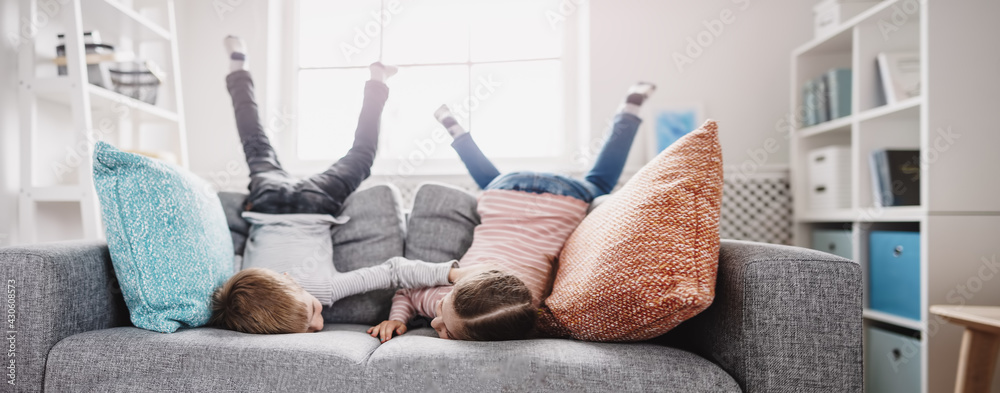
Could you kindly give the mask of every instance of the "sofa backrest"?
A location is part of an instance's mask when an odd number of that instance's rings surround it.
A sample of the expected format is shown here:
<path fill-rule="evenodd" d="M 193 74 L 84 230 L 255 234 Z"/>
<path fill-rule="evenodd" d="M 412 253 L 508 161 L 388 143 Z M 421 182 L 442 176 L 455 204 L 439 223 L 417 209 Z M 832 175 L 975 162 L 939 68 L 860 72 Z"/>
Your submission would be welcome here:
<path fill-rule="evenodd" d="M 472 244 L 474 229 L 480 222 L 476 197 L 460 188 L 440 183 L 426 183 L 419 186 L 414 194 L 413 207 L 408 219 L 403 215 L 400 191 L 392 184 L 379 185 L 355 192 L 344 203 L 341 215 L 351 217 L 347 224 L 334 226 L 332 231 L 335 267 L 340 273 L 381 263 L 391 257 L 399 256 L 431 262 L 444 262 L 461 258 Z M 324 309 L 324 317 L 328 323 L 378 323 L 388 317 L 393 290 L 383 290 L 349 297 L 335 303 L 333 307 Z M 237 256 L 243 254 L 250 226 L 241 216 L 246 193 L 220 192 L 219 196 L 224 208 Z M 607 197 L 598 197 L 591 206 L 592 210 Z"/>

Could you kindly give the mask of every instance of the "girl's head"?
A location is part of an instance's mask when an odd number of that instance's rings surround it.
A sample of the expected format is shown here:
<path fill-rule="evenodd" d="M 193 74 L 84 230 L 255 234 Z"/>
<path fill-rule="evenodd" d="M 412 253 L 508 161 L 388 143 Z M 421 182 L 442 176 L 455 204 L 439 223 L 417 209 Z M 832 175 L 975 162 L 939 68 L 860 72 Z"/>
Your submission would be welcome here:
<path fill-rule="evenodd" d="M 537 319 L 538 312 L 533 303 L 531 293 L 525 284 L 515 276 L 496 270 L 490 270 L 460 280 L 455 284 L 454 288 L 437 306 L 437 317 L 430 323 L 441 338 L 480 341 L 494 341 L 524 339 L 533 328 Z"/>

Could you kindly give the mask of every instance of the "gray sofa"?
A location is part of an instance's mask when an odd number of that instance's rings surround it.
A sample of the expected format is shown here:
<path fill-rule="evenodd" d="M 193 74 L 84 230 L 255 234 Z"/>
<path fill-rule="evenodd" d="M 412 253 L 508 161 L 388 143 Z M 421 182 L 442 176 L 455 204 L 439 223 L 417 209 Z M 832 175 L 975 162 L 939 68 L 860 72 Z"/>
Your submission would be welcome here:
<path fill-rule="evenodd" d="M 92 242 L 69 242 L 0 248 L 0 272 L 8 284 L 8 311 L 13 304 L 14 319 L 7 322 L 8 365 L 14 359 L 14 385 L 3 383 L 4 388 L 22 391 L 477 391 L 861 392 L 862 388 L 861 274 L 858 264 L 829 254 L 792 247 L 726 240 L 722 241 L 716 299 L 709 309 L 662 337 L 643 343 L 594 343 L 563 339 L 537 339 L 508 342 L 464 342 L 438 339 L 431 328 L 419 327 L 382 345 L 363 331 L 388 314 L 390 290 L 344 299 L 323 313 L 328 323 L 322 332 L 284 335 L 251 335 L 211 328 L 183 329 L 170 335 L 130 327 L 128 312 L 116 283 L 106 245 Z M 445 260 L 459 256 L 470 246 L 472 229 L 478 222 L 473 195 L 445 186 L 428 184 L 417 191 L 412 212 L 405 220 L 395 188 L 380 185 L 356 193 L 346 202 L 344 214 L 352 217 L 350 223 L 334 228 L 335 261 L 339 270 L 374 264 L 396 254 L 428 260 Z M 241 250 L 248 229 L 238 215 L 241 194 L 222 194 L 237 251 Z M 427 228 L 453 228 L 430 234 Z"/>

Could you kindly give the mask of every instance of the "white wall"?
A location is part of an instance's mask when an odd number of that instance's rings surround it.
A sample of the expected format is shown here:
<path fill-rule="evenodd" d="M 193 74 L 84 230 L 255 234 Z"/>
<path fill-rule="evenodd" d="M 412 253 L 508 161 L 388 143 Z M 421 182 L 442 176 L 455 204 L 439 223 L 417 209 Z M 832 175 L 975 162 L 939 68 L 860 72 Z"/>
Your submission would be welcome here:
<path fill-rule="evenodd" d="M 8 37 L 16 36 L 19 10 L 16 0 L 0 0 L 0 247 L 16 242 L 17 197 L 19 188 L 19 132 L 17 94 L 17 49 Z"/>
<path fill-rule="evenodd" d="M 591 0 L 591 126 L 593 135 L 600 135 L 608 117 L 621 100 L 625 89 L 636 80 L 648 80 L 659 84 L 659 90 L 648 105 L 651 110 L 671 104 L 702 103 L 705 116 L 718 121 L 725 166 L 752 169 L 756 164 L 747 149 L 763 151 L 766 142 L 770 152 L 764 165 L 788 163 L 788 141 L 776 130 L 776 123 L 789 113 L 790 53 L 794 48 L 813 38 L 811 6 L 816 2 L 797 0 L 711 0 L 697 1 L 675 0 Z M 696 57 L 688 55 L 689 38 L 697 43 L 699 33 L 703 42 L 709 42 Z M 693 61 L 679 68 L 674 58 L 675 53 Z M 643 149 L 633 148 L 632 163 L 642 158 Z M 726 19 L 732 23 L 714 22 L 727 10 L 732 15 Z M 717 36 L 706 26 L 706 22 L 716 27 Z"/>
<path fill-rule="evenodd" d="M 178 1 L 176 11 L 184 101 L 191 170 L 209 179 L 219 190 L 244 190 L 248 180 L 248 174 L 236 129 L 232 106 L 226 87 L 225 78 L 229 71 L 229 61 L 223 45 L 224 37 L 231 34 L 243 37 L 247 43 L 251 71 L 254 77 L 261 112 L 267 114 L 267 54 L 268 0 L 247 0 L 234 7 L 215 8 L 219 4 L 227 4 L 230 2 Z"/>

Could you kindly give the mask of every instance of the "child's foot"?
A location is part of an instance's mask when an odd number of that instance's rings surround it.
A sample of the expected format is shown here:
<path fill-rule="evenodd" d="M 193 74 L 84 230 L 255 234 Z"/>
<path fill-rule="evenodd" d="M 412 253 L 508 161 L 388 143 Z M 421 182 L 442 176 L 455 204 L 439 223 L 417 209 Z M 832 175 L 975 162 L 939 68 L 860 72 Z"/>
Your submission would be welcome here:
<path fill-rule="evenodd" d="M 457 121 L 446 104 L 441 106 L 434 112 L 434 116 L 448 131 L 454 139 L 468 132 L 457 122 Z"/>
<path fill-rule="evenodd" d="M 371 80 L 380 82 L 385 83 L 386 80 L 398 72 L 398 68 L 394 66 L 386 65 L 380 62 L 374 62 L 369 67 L 371 74 Z"/>
<path fill-rule="evenodd" d="M 622 112 L 633 114 L 638 116 L 641 107 L 644 103 L 655 91 L 656 87 L 654 84 L 646 82 L 638 82 L 629 88 L 627 97 L 620 110 Z"/>
<path fill-rule="evenodd" d="M 229 35 L 224 39 L 224 43 L 227 53 L 229 54 L 231 71 L 248 70 L 248 61 L 246 57 L 246 46 L 244 41 L 237 36 Z"/>

